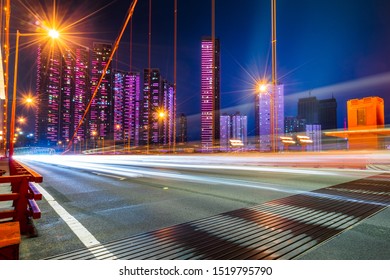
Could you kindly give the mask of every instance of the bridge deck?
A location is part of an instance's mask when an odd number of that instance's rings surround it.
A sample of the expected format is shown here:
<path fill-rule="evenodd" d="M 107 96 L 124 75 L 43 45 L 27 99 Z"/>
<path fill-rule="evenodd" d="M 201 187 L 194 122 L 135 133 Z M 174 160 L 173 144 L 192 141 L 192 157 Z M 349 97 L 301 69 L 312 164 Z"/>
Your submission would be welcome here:
<path fill-rule="evenodd" d="M 390 173 L 386 173 L 367 178 L 271 201 L 254 207 L 240 209 L 199 220 L 165 228 L 123 239 L 49 258 L 50 259 L 293 259 L 310 249 L 342 232 L 366 218 L 382 210 L 390 205 Z"/>

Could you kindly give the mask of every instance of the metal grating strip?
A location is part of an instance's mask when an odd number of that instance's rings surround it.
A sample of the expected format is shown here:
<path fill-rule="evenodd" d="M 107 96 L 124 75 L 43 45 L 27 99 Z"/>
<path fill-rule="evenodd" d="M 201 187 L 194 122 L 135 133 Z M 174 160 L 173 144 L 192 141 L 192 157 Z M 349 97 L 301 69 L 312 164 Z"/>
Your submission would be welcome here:
<path fill-rule="evenodd" d="M 282 198 L 252 207 L 239 209 L 207 218 L 161 229 L 127 238 L 106 243 L 102 245 L 80 250 L 49 258 L 54 259 L 111 259 L 113 254 L 117 259 L 292 259 L 345 230 L 357 223 L 390 205 L 390 174 L 386 173 L 305 193 Z"/>

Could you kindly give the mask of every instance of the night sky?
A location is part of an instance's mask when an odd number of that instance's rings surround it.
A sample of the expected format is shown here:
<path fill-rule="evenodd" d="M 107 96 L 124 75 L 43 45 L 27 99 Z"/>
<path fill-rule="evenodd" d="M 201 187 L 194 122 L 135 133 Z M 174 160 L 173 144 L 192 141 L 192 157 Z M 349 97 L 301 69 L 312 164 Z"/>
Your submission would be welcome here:
<path fill-rule="evenodd" d="M 390 0 L 277 0 L 277 38 L 279 82 L 285 84 L 285 116 L 296 116 L 298 98 L 311 95 L 321 99 L 335 97 L 338 103 L 338 126 L 342 129 L 346 111 L 346 103 L 348 99 L 370 96 L 379 96 L 385 99 L 386 124 L 390 123 Z M 254 89 L 256 81 L 264 77 L 270 80 L 271 74 L 270 0 L 216 0 L 216 35 L 221 41 L 221 107 L 223 113 L 234 113 L 238 111 L 249 116 L 249 134 L 254 136 Z M 178 37 L 177 114 L 186 113 L 189 121 L 189 140 L 200 139 L 200 37 L 211 34 L 211 0 L 178 0 Z M 113 42 L 119 32 L 131 1 L 127 0 L 107 1 L 57 1 L 58 18 L 63 17 L 63 26 L 92 13 L 110 4 L 73 27 L 68 32 L 78 32 L 77 36 L 73 35 L 72 40 L 91 47 L 93 41 L 104 41 Z M 152 33 L 152 50 L 151 67 L 160 69 L 163 76 L 173 82 L 173 0 L 153 0 Z M 147 54 L 148 34 L 148 0 L 139 0 L 133 19 L 133 70 L 141 71 L 148 66 Z M 21 49 L 20 63 L 32 63 L 23 73 L 19 73 L 19 89 L 35 89 L 35 73 L 32 61 L 36 48 L 31 45 Z M 31 31 L 32 13 L 20 4 L 29 1 L 18 1 L 10 15 L 14 17 L 11 30 Z M 123 70 L 129 70 L 129 39 L 130 29 L 128 27 L 113 65 Z M 28 5 L 37 14 L 43 13 L 45 5 L 35 7 Z"/>

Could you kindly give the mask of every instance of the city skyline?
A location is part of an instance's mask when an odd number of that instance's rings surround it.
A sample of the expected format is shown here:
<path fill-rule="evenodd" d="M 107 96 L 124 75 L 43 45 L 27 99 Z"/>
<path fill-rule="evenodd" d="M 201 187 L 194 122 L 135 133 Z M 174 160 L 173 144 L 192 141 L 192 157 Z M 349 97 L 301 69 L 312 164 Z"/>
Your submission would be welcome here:
<path fill-rule="evenodd" d="M 384 51 L 389 44 L 384 35 L 389 31 L 383 27 L 386 20 L 384 9 L 378 10 L 368 1 L 355 1 L 354 8 L 349 10 L 346 3 L 337 4 L 338 9 L 332 10 L 336 1 L 306 5 L 301 0 L 293 5 L 281 0 L 277 3 L 279 11 L 278 24 L 279 75 L 285 84 L 286 102 L 286 115 L 295 115 L 295 108 L 287 104 L 294 104 L 299 97 L 307 96 L 310 91 L 319 98 L 330 98 L 333 94 L 340 105 L 338 109 L 338 128 L 342 127 L 347 99 L 373 95 L 385 96 L 389 87 L 388 77 L 390 69 L 386 59 L 381 59 L 381 67 L 376 67 L 378 59 L 354 59 L 358 53 L 366 52 L 372 57 L 389 55 Z M 234 29 L 226 16 L 234 11 L 232 1 L 217 2 L 216 34 L 221 40 L 221 108 L 240 111 L 248 115 L 248 135 L 254 135 L 254 112 L 250 104 L 254 102 L 253 77 L 267 76 L 267 57 L 270 45 L 269 32 L 269 1 L 249 1 L 240 7 L 239 11 L 250 14 L 251 20 L 234 21 Z M 189 1 L 184 4 L 179 3 L 178 66 L 178 113 L 184 112 L 188 117 L 188 131 L 190 139 L 194 140 L 201 135 L 196 124 L 200 118 L 200 66 L 198 46 L 202 36 L 210 33 L 209 19 L 211 10 L 208 1 L 195 2 Z M 171 43 L 173 29 L 171 3 L 164 5 L 153 1 L 152 55 L 152 67 L 166 68 L 164 72 L 168 79 L 171 77 L 173 57 Z M 93 22 L 102 29 L 99 36 L 102 41 L 113 41 L 113 37 L 118 31 L 128 3 L 119 1 L 100 11 L 82 26 L 82 30 L 86 35 L 83 44 L 93 37 L 97 37 L 91 27 Z M 147 3 L 140 2 L 135 11 L 133 25 L 134 39 L 133 70 L 139 71 L 145 67 L 145 54 L 140 50 L 145 48 L 144 25 Z M 121 69 L 128 67 L 127 55 L 128 51 L 128 31 L 119 50 L 117 63 Z M 367 28 L 357 28 L 365 24 L 379 26 L 375 31 L 382 44 L 368 45 L 368 33 Z M 327 37 L 327 54 L 326 59 L 319 56 L 320 50 L 314 50 L 317 43 L 312 38 Z M 333 30 L 318 20 L 326 16 L 321 12 L 322 8 L 332 14 L 332 26 L 339 24 L 340 29 L 330 35 Z M 11 27 L 11 44 L 13 41 L 13 29 L 26 27 L 27 19 L 17 19 Z M 23 91 L 31 87 L 32 76 L 20 77 Z M 206 19 L 202 22 L 188 15 L 191 9 L 200 11 L 199 15 Z M 91 5 L 90 9 L 80 4 L 84 13 L 103 7 L 103 3 Z M 348 63 L 341 68 L 336 66 L 342 52 L 345 56 Z M 325 73 L 321 78 L 308 78 L 317 76 L 315 69 Z M 303 42 L 302 35 L 306 29 L 312 30 Z M 296 55 L 286 57 L 287 49 L 292 49 Z M 295 39 L 288 31 L 288 27 L 297 32 Z M 31 52 L 32 47 L 25 43 L 25 52 Z M 295 21 L 292 16 L 294 12 L 302 17 Z M 16 7 L 12 10 L 16 13 L 26 8 Z M 336 53 L 335 59 L 328 59 L 332 52 Z M 373 1 L 385 5 L 390 5 L 385 1 Z M 363 42 L 360 47 L 355 44 L 358 40 Z M 26 61 L 26 57 L 21 51 L 21 59 Z M 341 17 L 342 12 L 347 10 L 346 17 Z M 66 14 L 72 15 L 71 11 L 65 9 Z M 337 47 L 341 37 L 343 44 Z M 191 30 L 188 21 L 193 21 Z M 362 8 L 364 4 L 369 7 L 365 10 Z M 65 4 L 57 0 L 59 6 Z M 310 19 L 311 27 L 306 26 Z M 389 106 L 385 99 L 385 108 Z M 311 50 L 305 53 L 309 46 Z M 76 1 L 69 1 L 75 5 Z M 386 118 L 388 124 L 388 112 Z"/>

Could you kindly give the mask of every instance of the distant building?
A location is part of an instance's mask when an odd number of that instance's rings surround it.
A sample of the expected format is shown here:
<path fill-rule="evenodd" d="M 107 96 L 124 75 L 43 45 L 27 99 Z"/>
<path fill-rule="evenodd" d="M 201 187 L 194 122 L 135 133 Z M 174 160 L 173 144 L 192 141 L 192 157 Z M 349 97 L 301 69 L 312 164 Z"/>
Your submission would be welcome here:
<path fill-rule="evenodd" d="M 349 149 L 355 150 L 360 149 L 379 149 L 384 147 L 384 137 L 389 136 L 390 135 L 389 131 L 385 129 L 384 112 L 384 101 L 382 98 L 374 96 L 375 97 L 366 97 L 362 99 L 356 99 L 348 100 L 347 103 L 348 130 L 340 131 L 327 132 L 326 135 L 342 138 L 348 138 Z"/>
<path fill-rule="evenodd" d="M 260 151 L 272 151 L 271 134 L 272 131 L 271 126 L 271 113 L 270 109 L 272 89 L 273 85 L 267 85 L 267 92 L 256 95 L 255 100 L 255 118 L 256 136 Z M 284 85 L 278 85 L 276 88 L 275 102 L 274 106 L 275 116 L 275 126 L 274 137 L 276 138 L 277 148 L 279 150 L 283 148 L 282 142 L 278 138 L 284 134 Z"/>
<path fill-rule="evenodd" d="M 220 116 L 220 150 L 223 151 L 227 151 L 229 148 L 229 141 L 231 138 L 231 130 L 232 128 L 231 117 L 232 116 L 223 114 L 223 115 Z"/>
<path fill-rule="evenodd" d="M 113 138 L 114 126 L 114 105 L 112 85 L 113 80 L 111 63 L 110 64 L 95 97 L 92 102 L 89 112 L 89 128 L 88 134 L 91 135 L 96 132 L 99 138 Z M 97 43 L 93 43 L 93 48 L 91 58 L 91 72 L 90 76 L 91 88 L 91 94 L 93 94 L 100 79 L 103 71 L 107 64 L 112 51 L 112 47 L 111 44 L 101 43 Z"/>
<path fill-rule="evenodd" d="M 306 119 L 298 118 L 300 117 L 287 116 L 286 118 L 285 116 L 284 126 L 284 130 L 285 134 L 294 134 L 300 132 L 304 132 L 306 129 Z"/>
<path fill-rule="evenodd" d="M 321 130 L 321 125 L 317 124 L 308 124 L 310 125 L 306 125 L 306 136 L 308 136 L 312 142 L 313 143 L 308 145 L 306 150 L 309 151 L 321 151 L 321 145 L 322 143 L 321 139 L 322 135 Z"/>
<path fill-rule="evenodd" d="M 321 124 L 322 130 L 328 130 L 337 129 L 337 103 L 336 99 L 332 97 L 332 98 L 329 99 L 319 100 L 319 124 Z"/>
<path fill-rule="evenodd" d="M 81 120 L 86 108 L 86 103 L 90 93 L 89 84 L 89 50 L 85 48 L 73 45 L 61 51 L 57 45 L 49 46 L 42 45 L 38 48 L 37 65 L 37 84 L 36 86 L 37 102 L 35 132 L 35 141 L 38 146 L 53 146 L 68 142 L 72 137 Z M 86 122 L 81 124 L 77 134 L 77 140 L 84 140 L 86 136 Z"/>
<path fill-rule="evenodd" d="M 309 97 L 305 98 L 300 98 L 298 101 L 298 117 L 304 119 L 306 119 L 306 123 L 309 124 L 317 124 L 319 123 L 318 110 L 319 105 L 318 101 L 316 97 Z"/>
<path fill-rule="evenodd" d="M 183 144 L 187 143 L 188 140 L 187 135 L 187 119 L 186 115 L 182 113 L 180 117 L 179 123 L 179 127 L 178 142 L 179 144 Z"/>
<path fill-rule="evenodd" d="M 90 94 L 89 67 L 89 57 L 90 59 L 89 49 L 80 47 L 76 47 L 75 52 L 75 66 L 74 73 L 75 83 L 75 89 L 73 99 L 73 130 L 70 136 L 72 137 L 76 128 L 77 128 L 85 112 L 88 100 Z M 84 121 L 78 130 L 76 136 L 78 138 L 85 139 L 91 136 L 87 134 L 88 128 L 88 123 L 85 119 Z M 65 141 L 68 139 L 62 139 Z"/>
<path fill-rule="evenodd" d="M 69 140 L 73 136 L 74 126 L 74 107 L 72 103 L 74 99 L 75 87 L 75 66 L 76 61 L 72 49 L 65 49 L 62 55 L 62 69 L 60 73 L 61 79 L 61 87 L 59 109 L 60 107 L 59 124 L 59 141 L 65 140 Z"/>
<path fill-rule="evenodd" d="M 140 115 L 140 73 L 136 72 L 131 73 L 123 71 L 115 70 L 114 75 L 113 92 L 114 90 L 114 122 L 115 126 L 114 135 L 115 140 L 125 140 L 132 145 L 139 146 L 139 141 Z"/>
<path fill-rule="evenodd" d="M 230 115 L 224 114 L 220 116 L 220 150 L 225 151 L 229 150 L 231 148 L 236 148 L 232 144 L 234 139 L 234 143 L 240 143 L 239 148 L 243 148 L 247 143 L 247 116 L 236 113 L 237 114 Z"/>
<path fill-rule="evenodd" d="M 246 115 L 242 115 L 239 113 L 237 113 L 231 116 L 232 128 L 231 139 L 238 140 L 239 140 L 244 144 L 242 145 L 246 145 L 248 144 L 247 133 L 247 117 Z"/>
<path fill-rule="evenodd" d="M 174 126 L 175 122 L 174 121 L 176 117 L 176 113 L 175 96 L 173 84 L 172 84 L 166 80 L 163 80 L 163 104 L 162 104 L 164 115 L 162 122 L 163 124 L 163 128 L 162 144 L 168 145 L 172 145 L 174 141 Z"/>
<path fill-rule="evenodd" d="M 203 151 L 212 151 L 213 148 L 219 146 L 220 129 L 220 44 L 218 39 L 215 39 L 215 45 L 210 37 L 203 37 L 201 44 L 201 143 Z"/>
<path fill-rule="evenodd" d="M 37 69 L 36 92 L 38 106 L 36 112 L 35 135 L 35 142 L 40 146 L 55 146 L 60 138 L 60 117 L 61 88 L 62 58 L 59 47 L 54 45 L 52 50 L 49 46 L 40 45 L 38 49 L 37 62 Z"/>
<path fill-rule="evenodd" d="M 174 140 L 174 119 L 176 115 L 175 95 L 173 85 L 162 77 L 159 69 L 153 68 L 155 69 L 150 69 L 150 75 L 149 73 L 149 69 L 144 69 L 144 95 L 143 102 L 142 125 L 142 140 L 143 144 L 149 144 L 153 145 L 160 144 L 172 144 Z"/>

